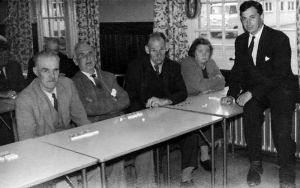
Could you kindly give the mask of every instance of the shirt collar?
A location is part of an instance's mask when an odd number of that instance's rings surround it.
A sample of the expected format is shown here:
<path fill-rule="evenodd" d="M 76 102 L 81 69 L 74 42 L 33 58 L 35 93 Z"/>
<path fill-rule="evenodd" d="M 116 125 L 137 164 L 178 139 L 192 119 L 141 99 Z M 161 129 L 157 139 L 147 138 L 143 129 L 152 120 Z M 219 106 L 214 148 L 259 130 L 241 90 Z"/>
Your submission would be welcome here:
<path fill-rule="evenodd" d="M 98 75 L 96 69 L 94 69 L 94 73 L 91 74 L 83 71 L 80 71 L 89 78 L 90 78 L 92 74 L 96 74 L 96 77 L 98 77 Z"/>
<path fill-rule="evenodd" d="M 52 92 L 50 92 L 46 91 L 42 89 L 42 90 L 48 97 L 52 97 L 53 92 L 57 97 L 57 93 L 56 86 Z"/>

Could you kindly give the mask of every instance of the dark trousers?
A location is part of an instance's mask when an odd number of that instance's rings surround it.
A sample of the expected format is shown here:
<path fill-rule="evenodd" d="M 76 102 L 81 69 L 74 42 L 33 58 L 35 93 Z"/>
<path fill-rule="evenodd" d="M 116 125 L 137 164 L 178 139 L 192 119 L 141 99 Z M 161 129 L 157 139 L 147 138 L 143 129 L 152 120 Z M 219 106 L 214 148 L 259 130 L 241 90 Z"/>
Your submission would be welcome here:
<path fill-rule="evenodd" d="M 186 168 L 187 167 L 193 167 L 197 168 L 198 164 L 198 141 L 199 137 L 198 132 L 193 132 L 178 138 L 180 139 L 179 141 L 182 159 L 182 166 L 181 164 L 182 169 Z"/>
<path fill-rule="evenodd" d="M 14 142 L 13 133 L 13 131 L 8 129 L 2 120 L 0 120 L 0 146 L 3 145 L 4 145 Z M 12 129 L 12 124 L 11 120 L 10 115 L 9 113 L 4 113 L 0 115 L 2 119 L 6 122 L 11 129 Z"/>
<path fill-rule="evenodd" d="M 282 88 L 277 88 L 262 100 L 260 102 L 253 98 L 245 104 L 243 117 L 244 123 L 244 133 L 247 146 L 249 154 L 250 161 L 262 161 L 261 143 L 262 145 L 262 126 L 264 119 L 264 110 L 269 107 L 271 111 L 271 125 L 273 141 L 277 151 L 278 155 L 278 161 L 280 166 L 279 175 L 280 181 L 294 181 L 295 177 L 295 159 L 296 143 L 292 140 L 291 136 L 292 128 L 292 122 L 293 112 L 295 108 L 296 91 L 287 90 Z"/>

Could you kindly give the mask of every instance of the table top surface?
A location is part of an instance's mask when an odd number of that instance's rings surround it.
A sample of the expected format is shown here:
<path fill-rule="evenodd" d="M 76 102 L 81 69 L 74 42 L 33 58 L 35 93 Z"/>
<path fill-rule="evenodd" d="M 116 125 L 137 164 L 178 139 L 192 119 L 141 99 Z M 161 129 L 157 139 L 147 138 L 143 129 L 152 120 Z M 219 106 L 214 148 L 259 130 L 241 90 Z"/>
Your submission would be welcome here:
<path fill-rule="evenodd" d="M 152 108 L 106 120 L 91 124 L 60 132 L 38 138 L 39 140 L 64 148 L 99 159 L 99 162 L 104 162 L 130 153 L 138 150 L 143 149 L 193 131 L 203 127 L 222 120 L 222 118 L 214 116 L 165 108 Z M 87 130 L 92 131 L 99 131 L 99 134 L 74 141 L 71 140 L 70 136 L 77 133 L 82 132 Z"/>
<path fill-rule="evenodd" d="M 0 187 L 7 188 L 15 188 L 30 187 L 38 184 L 43 183 L 56 178 L 93 165 L 97 163 L 97 159 L 96 159 L 70 151 L 53 146 L 45 143 L 39 142 L 34 139 L 25 140 L 6 145 L 0 147 L 0 156 L 8 152 L 12 154 L 16 154 L 18 158 L 11 160 L 0 160 Z"/>
<path fill-rule="evenodd" d="M 168 105 L 167 108 L 170 108 L 182 110 L 196 112 L 218 116 L 226 118 L 229 118 L 243 113 L 243 108 L 234 103 L 235 104 L 229 105 L 221 105 L 220 100 L 222 97 L 226 96 L 228 88 L 224 88 L 226 89 L 210 93 L 204 94 L 200 94 L 196 96 L 190 96 L 184 101 L 176 105 Z"/>
<path fill-rule="evenodd" d="M 13 99 L 0 99 L 0 114 L 2 113 L 11 112 L 9 111 L 14 111 L 15 109 L 15 100 Z"/>

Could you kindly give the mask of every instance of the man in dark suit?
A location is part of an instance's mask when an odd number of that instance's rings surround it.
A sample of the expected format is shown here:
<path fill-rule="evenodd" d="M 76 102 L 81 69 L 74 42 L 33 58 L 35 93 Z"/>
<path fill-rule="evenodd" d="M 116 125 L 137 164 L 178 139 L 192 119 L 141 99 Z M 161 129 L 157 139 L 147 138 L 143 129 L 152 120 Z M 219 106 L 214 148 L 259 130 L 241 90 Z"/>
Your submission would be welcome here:
<path fill-rule="evenodd" d="M 291 137 L 292 125 L 292 117 L 295 106 L 296 91 L 298 87 L 297 81 L 293 76 L 291 69 L 291 49 L 288 37 L 283 33 L 264 25 L 263 20 L 264 16 L 262 7 L 260 3 L 255 1 L 245 1 L 240 7 L 240 15 L 242 24 L 246 32 L 237 37 L 235 44 L 235 62 L 231 72 L 229 90 L 226 97 L 222 98 L 221 103 L 226 104 L 230 104 L 235 100 L 237 104 L 244 107 L 244 131 L 250 159 L 250 167 L 247 177 L 247 182 L 249 186 L 254 186 L 259 185 L 261 181 L 260 176 L 263 172 L 262 163 L 261 144 L 262 138 L 261 127 L 264 120 L 264 110 L 270 107 L 272 118 L 272 134 L 274 143 L 278 153 L 278 158 L 280 167 L 279 172 L 280 188 L 295 187 L 295 150 L 296 146 Z"/>
<path fill-rule="evenodd" d="M 10 48 L 8 43 L 6 39 L 1 37 L 0 42 L 0 99 L 3 98 L 9 99 L 11 98 L 15 98 L 17 94 L 17 92 L 20 92 L 25 86 L 25 80 L 22 73 L 22 69 L 20 63 L 17 62 L 11 59 L 9 50 Z M 4 122 L 0 121 L 0 145 L 8 144 L 9 143 L 13 142 L 13 138 L 12 131 L 9 130 L 4 123 Z M 9 114 L 8 113 L 4 113 L 0 115 L 2 116 L 1 117 L 6 123 L 10 124 L 11 119 Z"/>
<path fill-rule="evenodd" d="M 72 78 L 76 73 L 79 69 L 78 66 L 75 65 L 72 59 L 68 58 L 68 56 L 59 51 L 59 40 L 56 38 L 48 38 L 46 41 L 45 47 L 45 51 L 49 51 L 54 53 L 58 55 L 60 60 L 59 67 L 60 71 L 60 75 L 63 75 L 69 78 Z M 35 66 L 35 62 L 34 64 L 33 58 L 31 58 L 28 63 L 28 67 L 27 82 L 29 85 L 36 77 L 36 75 L 34 73 L 33 69 Z"/>
<path fill-rule="evenodd" d="M 184 81 L 181 75 L 180 66 L 178 63 L 170 60 L 165 57 L 166 49 L 166 37 L 161 33 L 154 33 L 149 36 L 148 42 L 145 47 L 145 50 L 148 55 L 136 60 L 130 64 L 129 64 L 126 76 L 126 88 L 131 102 L 130 109 L 131 112 L 147 108 L 163 106 L 171 104 L 176 104 L 186 99 L 187 93 Z M 182 153 L 182 167 L 183 171 L 182 176 L 182 184 L 193 184 L 192 177 L 192 172 L 197 166 L 197 135 L 189 134 L 180 141 Z M 144 168 L 138 168 L 141 170 L 137 174 L 141 173 L 144 174 L 143 171 L 152 170 L 151 165 L 152 161 L 148 161 L 154 157 L 152 157 L 152 151 L 137 156 L 136 165 L 144 166 Z M 140 186 L 139 182 L 149 182 L 149 179 L 146 180 L 137 178 L 138 186 Z M 148 154 L 148 158 L 144 156 Z"/>

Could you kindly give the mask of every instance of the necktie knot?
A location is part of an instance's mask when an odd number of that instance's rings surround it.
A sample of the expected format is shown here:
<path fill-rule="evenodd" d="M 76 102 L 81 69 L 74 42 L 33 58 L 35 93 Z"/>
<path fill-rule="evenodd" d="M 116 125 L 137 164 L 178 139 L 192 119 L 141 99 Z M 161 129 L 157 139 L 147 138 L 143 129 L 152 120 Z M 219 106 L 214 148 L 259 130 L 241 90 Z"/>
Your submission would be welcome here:
<path fill-rule="evenodd" d="M 55 110 L 58 111 L 58 104 L 57 99 L 55 93 L 52 93 L 52 96 Z"/>
<path fill-rule="evenodd" d="M 91 77 L 95 79 L 96 78 L 96 74 L 91 74 Z"/>

